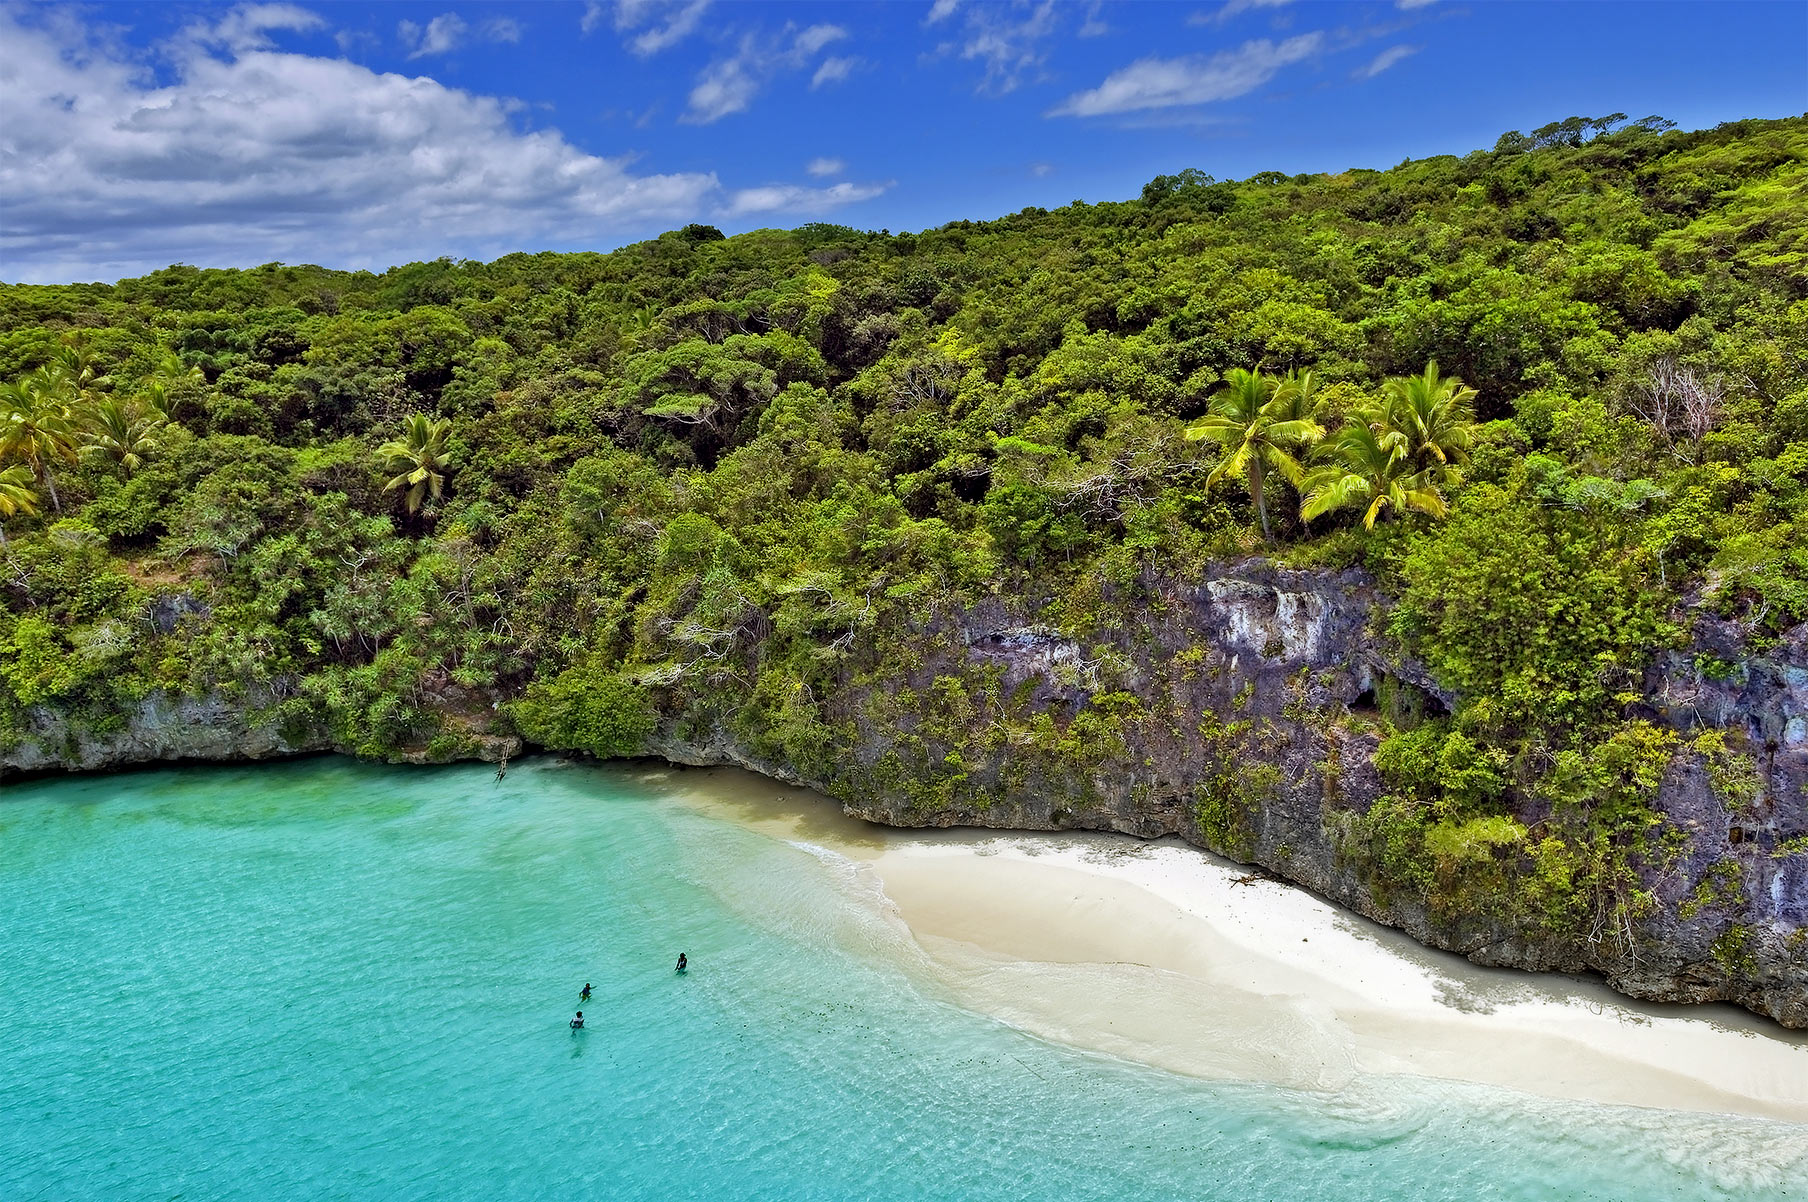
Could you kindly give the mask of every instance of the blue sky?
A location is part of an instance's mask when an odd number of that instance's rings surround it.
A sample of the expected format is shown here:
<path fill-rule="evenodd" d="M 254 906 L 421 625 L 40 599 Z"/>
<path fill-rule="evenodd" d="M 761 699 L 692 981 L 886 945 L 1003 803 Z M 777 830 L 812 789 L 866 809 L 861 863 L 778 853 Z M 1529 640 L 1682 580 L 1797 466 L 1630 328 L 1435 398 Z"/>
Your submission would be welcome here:
<path fill-rule="evenodd" d="M 897 231 L 1081 200 L 1130 198 L 1152 176 L 1194 166 L 1220 178 L 1388 166 L 1407 158 L 1490 147 L 1499 133 L 1572 115 L 1659 114 L 1691 129 L 1745 116 L 1787 116 L 1808 110 L 1808 3 L 1487 3 L 1416 0 L 1207 0 L 1191 3 L 923 0 L 878 4 L 641 0 L 471 4 L 437 3 L 0 4 L 0 280 L 42 282 L 122 278 L 176 262 L 241 267 L 276 260 L 373 269 L 439 255 L 486 259 L 515 250 L 610 249 L 695 220 L 733 231 L 819 220 Z"/>

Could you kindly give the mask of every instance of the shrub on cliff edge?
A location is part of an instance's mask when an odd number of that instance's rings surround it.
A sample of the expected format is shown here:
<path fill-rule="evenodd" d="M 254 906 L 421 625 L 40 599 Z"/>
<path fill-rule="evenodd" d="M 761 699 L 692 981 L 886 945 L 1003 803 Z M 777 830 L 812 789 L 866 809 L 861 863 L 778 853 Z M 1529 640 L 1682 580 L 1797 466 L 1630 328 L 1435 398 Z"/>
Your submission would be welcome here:
<path fill-rule="evenodd" d="M 656 715 L 644 688 L 620 674 L 581 660 L 550 680 L 535 683 L 512 709 L 519 730 L 530 741 L 552 749 L 580 751 L 602 758 L 630 756 L 640 752 L 656 724 Z"/>

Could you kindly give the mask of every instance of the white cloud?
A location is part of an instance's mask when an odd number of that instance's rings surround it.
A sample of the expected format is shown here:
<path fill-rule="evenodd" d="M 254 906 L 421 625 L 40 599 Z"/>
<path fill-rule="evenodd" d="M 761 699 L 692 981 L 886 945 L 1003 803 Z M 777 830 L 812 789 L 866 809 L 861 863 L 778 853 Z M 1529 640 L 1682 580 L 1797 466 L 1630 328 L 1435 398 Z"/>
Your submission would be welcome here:
<path fill-rule="evenodd" d="M 960 0 L 935 0 L 925 20 L 925 24 L 930 25 L 936 24 L 950 16 L 956 11 L 960 4 Z"/>
<path fill-rule="evenodd" d="M 1314 31 L 1276 43 L 1262 39 L 1247 42 L 1234 50 L 1171 59 L 1145 58 L 1109 75 L 1097 88 L 1073 94 L 1046 115 L 1087 117 L 1207 103 L 1237 98 L 1261 86 L 1284 67 L 1314 55 L 1323 44 L 1323 35 Z"/>
<path fill-rule="evenodd" d="M 1402 10 L 1409 10 L 1426 7 L 1437 2 L 1437 0 L 1396 0 L 1396 7 Z"/>
<path fill-rule="evenodd" d="M 845 81 L 860 62 L 858 58 L 847 56 L 826 58 L 818 68 L 812 78 L 810 86 L 813 91 L 827 84 Z"/>
<path fill-rule="evenodd" d="M 1212 13 L 1196 13 L 1188 18 L 1188 23 L 1194 25 L 1218 25 L 1244 13 L 1255 10 L 1280 8 L 1293 3 L 1293 0 L 1228 0 L 1221 8 Z"/>
<path fill-rule="evenodd" d="M 398 38 L 410 51 L 409 60 L 448 53 L 464 44 L 470 31 L 468 24 L 455 13 L 446 13 L 432 19 L 424 27 L 412 21 L 404 20 L 398 23 Z M 519 43 L 521 36 L 520 24 L 509 18 L 493 18 L 484 22 L 475 33 L 479 40 L 494 43 Z"/>
<path fill-rule="evenodd" d="M 807 173 L 814 176 L 823 177 L 841 174 L 845 171 L 846 167 L 844 160 L 837 158 L 819 157 L 810 161 L 806 167 Z"/>
<path fill-rule="evenodd" d="M 1033 3 L 1021 2 L 1011 5 L 979 5 L 966 8 L 963 31 L 957 40 L 941 44 L 937 52 L 984 64 L 985 72 L 977 90 L 983 93 L 1001 95 L 1015 90 L 1027 75 L 1039 68 L 1048 56 L 1047 44 L 1059 27 L 1061 15 L 1054 0 Z M 951 5 L 944 11 L 939 4 L 931 13 L 932 22 L 943 19 L 954 11 Z"/>
<path fill-rule="evenodd" d="M 839 26 L 821 24 L 808 27 L 797 34 L 793 47 L 793 53 L 805 57 L 812 56 L 833 42 L 847 37 L 847 31 Z"/>
<path fill-rule="evenodd" d="M 789 25 L 778 36 L 745 34 L 733 56 L 715 61 L 703 69 L 689 95 L 687 109 L 679 120 L 692 124 L 708 124 L 749 107 L 754 97 L 767 82 L 781 74 L 806 68 L 810 60 L 825 47 L 848 36 L 845 28 L 829 25 L 814 25 L 799 31 Z M 854 65 L 851 59 L 840 75 L 830 74 L 828 81 L 844 76 Z M 828 65 L 827 61 L 818 71 L 819 78 Z"/>
<path fill-rule="evenodd" d="M 485 41 L 516 44 L 521 41 L 521 26 L 511 18 L 493 18 L 483 23 L 480 29 L 480 35 Z"/>
<path fill-rule="evenodd" d="M 613 27 L 626 38 L 626 43 L 632 52 L 642 57 L 649 57 L 679 43 L 696 31 L 712 0 L 617 0 Z M 601 24 L 606 9 L 596 0 L 590 1 L 580 22 L 581 32 L 588 34 Z"/>
<path fill-rule="evenodd" d="M 382 48 L 382 41 L 378 36 L 367 30 L 341 30 L 334 31 L 333 38 L 342 55 L 349 57 L 359 54 L 375 52 Z"/>
<path fill-rule="evenodd" d="M 259 3 L 242 5 L 227 13 L 213 25 L 191 24 L 181 34 L 187 40 L 236 52 L 267 47 L 271 44 L 268 33 L 274 31 L 308 32 L 325 26 L 324 20 L 316 14 L 298 6 L 284 3 Z"/>
<path fill-rule="evenodd" d="M 1405 45 L 1396 45 L 1380 52 L 1370 63 L 1352 73 L 1354 78 L 1366 80 L 1374 78 L 1417 52 L 1420 47 Z"/>
<path fill-rule="evenodd" d="M 818 214 L 850 204 L 876 198 L 893 186 L 893 181 L 880 184 L 863 184 L 841 183 L 825 188 L 814 188 L 798 185 L 773 185 L 742 189 L 733 193 L 723 211 L 726 217 L 739 217 L 753 214 L 781 212 L 802 215 Z"/>
<path fill-rule="evenodd" d="M 113 279 L 182 261 L 205 265 L 241 265 L 277 260 L 374 267 L 445 254 L 486 257 L 521 248 L 604 244 L 695 219 L 724 203 L 714 173 L 632 174 L 628 161 L 586 154 L 555 131 L 520 132 L 505 101 L 443 86 L 432 79 L 377 73 L 348 61 L 279 51 L 267 43 L 269 31 L 318 27 L 261 6 L 152 48 L 171 65 L 167 79 L 154 80 L 139 62 L 87 35 L 60 14 L 0 7 L 0 194 L 6 197 L 5 227 L 0 234 L 0 278 L 23 280 Z"/>
<path fill-rule="evenodd" d="M 1094 0 L 1086 7 L 1084 19 L 1076 35 L 1082 39 L 1103 36 L 1111 32 L 1111 28 L 1102 18 L 1102 0 Z"/>
<path fill-rule="evenodd" d="M 681 120 L 695 124 L 708 124 L 749 107 L 760 86 L 760 82 L 749 70 L 749 62 L 740 56 L 713 64 L 705 69 L 689 94 L 687 109 Z"/>
<path fill-rule="evenodd" d="M 409 60 L 450 52 L 461 44 L 468 27 L 460 17 L 452 12 L 433 17 L 424 28 L 413 21 L 403 20 L 398 24 L 398 36 L 405 46 L 410 47 Z"/>

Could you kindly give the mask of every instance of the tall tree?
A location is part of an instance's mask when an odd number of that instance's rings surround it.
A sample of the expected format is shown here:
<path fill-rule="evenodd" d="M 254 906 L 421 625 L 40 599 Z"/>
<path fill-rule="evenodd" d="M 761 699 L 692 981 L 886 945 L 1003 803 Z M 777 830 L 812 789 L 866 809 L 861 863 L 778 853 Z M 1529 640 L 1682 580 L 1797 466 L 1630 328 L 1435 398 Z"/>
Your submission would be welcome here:
<path fill-rule="evenodd" d="M 1226 387 L 1212 399 L 1209 415 L 1187 428 L 1188 439 L 1216 441 L 1227 452 L 1205 481 L 1208 490 L 1224 478 L 1244 478 L 1266 542 L 1273 541 L 1265 503 L 1266 480 L 1271 471 L 1297 487 L 1305 472 L 1296 455 L 1323 437 L 1324 429 L 1311 417 L 1298 414 L 1301 392 L 1296 383 L 1278 396 L 1277 381 L 1253 371 L 1234 369 L 1226 377 Z"/>
<path fill-rule="evenodd" d="M 1332 458 L 1314 468 L 1304 479 L 1301 518 L 1308 521 L 1334 510 L 1364 504 L 1363 526 L 1369 530 L 1386 511 L 1415 510 L 1438 518 L 1444 515 L 1447 507 L 1432 470 L 1411 471 L 1406 462 L 1387 445 L 1387 437 L 1365 421 L 1357 420 L 1344 427 L 1328 445 Z"/>
<path fill-rule="evenodd" d="M 1289 371 L 1276 382 L 1273 395 L 1272 408 L 1278 419 L 1284 421 L 1317 420 L 1319 405 L 1316 378 L 1311 370 Z"/>
<path fill-rule="evenodd" d="M 1387 446 L 1404 460 L 1410 471 L 1420 471 L 1466 463 L 1476 427 L 1473 402 L 1478 392 L 1456 378 L 1440 378 L 1436 361 L 1432 360 L 1422 375 L 1390 378 L 1385 384 L 1381 408 L 1371 416 L 1371 423 L 1379 427 Z"/>
<path fill-rule="evenodd" d="M 139 393 L 139 399 L 165 419 L 172 418 L 171 407 L 174 402 L 206 383 L 206 375 L 200 367 L 186 364 L 175 351 L 166 349 L 159 357 L 150 375 L 141 382 Z"/>
<path fill-rule="evenodd" d="M 0 388 L 0 464 L 9 461 L 26 466 L 34 478 L 44 484 L 58 513 L 62 510 L 51 465 L 76 462 L 79 430 L 71 408 L 67 378 L 60 367 L 41 367 L 21 379 Z"/>
<path fill-rule="evenodd" d="M 158 447 L 157 435 L 168 422 L 156 409 L 149 412 L 137 403 L 109 397 L 97 403 L 87 415 L 82 454 L 88 458 L 111 459 L 129 478 L 142 464 L 145 456 Z"/>
<path fill-rule="evenodd" d="M 1457 379 L 1441 379 L 1434 360 L 1421 375 L 1388 379 L 1379 404 L 1359 410 L 1324 449 L 1323 461 L 1306 476 L 1300 516 L 1307 521 L 1337 509 L 1364 504 L 1363 527 L 1370 529 L 1384 513 L 1411 510 L 1442 518 L 1447 510 L 1444 490 L 1461 482 L 1460 464 L 1466 462 L 1474 435 L 1473 391 Z"/>
<path fill-rule="evenodd" d="M 407 418 L 401 438 L 384 443 L 376 452 L 387 470 L 398 473 L 385 484 L 384 492 L 406 488 L 404 498 L 407 511 L 412 514 L 418 511 L 426 495 L 438 500 L 442 494 L 446 470 L 452 457 L 447 446 L 453 424 L 448 418 L 430 419 L 419 413 Z"/>

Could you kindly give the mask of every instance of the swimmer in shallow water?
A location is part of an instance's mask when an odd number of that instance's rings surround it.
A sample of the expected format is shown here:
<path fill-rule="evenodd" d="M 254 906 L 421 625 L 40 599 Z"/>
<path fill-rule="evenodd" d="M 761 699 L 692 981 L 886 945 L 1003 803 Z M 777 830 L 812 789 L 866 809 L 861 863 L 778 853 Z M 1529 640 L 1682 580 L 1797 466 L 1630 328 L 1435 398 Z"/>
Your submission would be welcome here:
<path fill-rule="evenodd" d="M 681 973 L 686 971 L 687 967 L 687 955 L 681 952 L 678 958 L 675 971 Z"/>
<path fill-rule="evenodd" d="M 585 1025 L 583 1014 L 581 1010 L 576 1012 L 574 1019 L 570 1021 L 569 1026 L 574 1030 L 583 1029 Z"/>
<path fill-rule="evenodd" d="M 589 1001 L 592 994 L 592 987 L 590 983 L 585 983 L 580 993 L 580 1001 Z"/>

